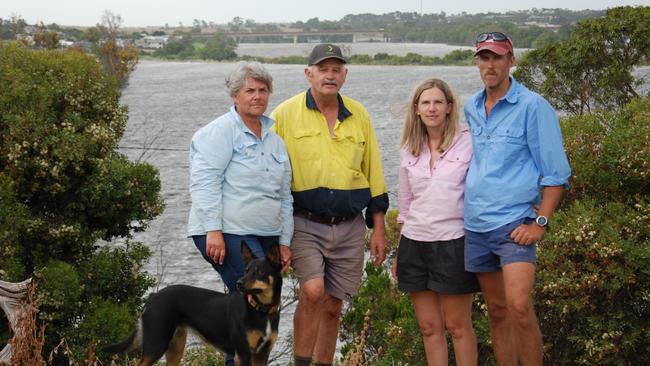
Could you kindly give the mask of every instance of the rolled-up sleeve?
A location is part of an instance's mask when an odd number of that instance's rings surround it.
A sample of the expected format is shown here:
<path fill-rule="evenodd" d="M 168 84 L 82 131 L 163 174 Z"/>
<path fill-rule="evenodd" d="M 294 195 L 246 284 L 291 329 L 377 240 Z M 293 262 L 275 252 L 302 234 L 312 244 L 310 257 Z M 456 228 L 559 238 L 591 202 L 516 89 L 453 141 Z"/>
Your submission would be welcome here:
<path fill-rule="evenodd" d="M 571 175 L 571 171 L 567 157 L 562 142 L 562 136 L 559 121 L 555 112 L 544 98 L 538 97 L 536 103 L 532 104 L 534 107 L 530 112 L 532 117 L 528 119 L 528 130 L 527 140 L 533 159 L 541 174 L 541 180 L 540 184 L 543 186 L 564 186 L 565 190 L 569 188 L 568 181 Z"/>
<path fill-rule="evenodd" d="M 201 129 L 193 136 L 190 151 L 190 190 L 193 207 L 201 224 L 206 231 L 222 230 L 223 206 L 222 195 L 225 170 L 231 160 L 233 148 L 232 144 L 233 138 L 233 131 L 225 125 L 214 125 Z"/>

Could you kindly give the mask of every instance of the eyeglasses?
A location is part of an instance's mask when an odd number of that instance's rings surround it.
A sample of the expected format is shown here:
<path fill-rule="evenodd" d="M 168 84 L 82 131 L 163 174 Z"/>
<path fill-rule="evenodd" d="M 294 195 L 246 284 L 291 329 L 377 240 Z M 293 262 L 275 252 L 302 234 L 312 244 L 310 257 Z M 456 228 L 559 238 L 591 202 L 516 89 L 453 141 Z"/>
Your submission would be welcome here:
<path fill-rule="evenodd" d="M 490 39 L 494 40 L 496 42 L 511 42 L 508 36 L 503 33 L 499 32 L 486 32 L 478 35 L 476 39 L 475 45 L 477 45 Z"/>

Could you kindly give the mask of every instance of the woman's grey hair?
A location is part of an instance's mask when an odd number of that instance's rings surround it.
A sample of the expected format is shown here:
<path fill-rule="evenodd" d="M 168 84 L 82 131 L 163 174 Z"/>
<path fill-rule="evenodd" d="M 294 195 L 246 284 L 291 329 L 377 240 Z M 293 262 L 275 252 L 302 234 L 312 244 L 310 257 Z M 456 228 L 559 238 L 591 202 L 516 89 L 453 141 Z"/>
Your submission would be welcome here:
<path fill-rule="evenodd" d="M 271 94 L 273 90 L 272 84 L 273 80 L 272 77 L 266 68 L 261 63 L 254 61 L 250 62 L 246 61 L 241 61 L 235 64 L 235 68 L 231 72 L 226 78 L 225 82 L 227 90 L 230 96 L 235 96 L 240 90 L 248 78 L 252 78 L 266 84 Z"/>

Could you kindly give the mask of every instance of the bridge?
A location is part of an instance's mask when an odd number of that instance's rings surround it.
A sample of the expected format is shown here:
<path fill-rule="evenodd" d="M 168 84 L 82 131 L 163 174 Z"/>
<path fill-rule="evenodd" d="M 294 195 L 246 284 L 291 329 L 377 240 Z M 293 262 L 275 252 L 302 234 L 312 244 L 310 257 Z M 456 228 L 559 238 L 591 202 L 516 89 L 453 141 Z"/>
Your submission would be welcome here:
<path fill-rule="evenodd" d="M 390 40 L 388 36 L 383 29 L 369 29 L 365 30 L 330 30 L 308 31 L 295 31 L 273 32 L 225 32 L 226 35 L 233 38 L 238 42 L 250 37 L 279 37 L 292 39 L 294 43 L 298 43 L 299 36 L 307 41 L 319 41 L 324 36 L 339 35 L 352 37 L 352 43 L 363 42 L 386 42 Z M 194 36 L 194 38 L 208 38 L 212 36 L 211 34 L 202 34 Z"/>

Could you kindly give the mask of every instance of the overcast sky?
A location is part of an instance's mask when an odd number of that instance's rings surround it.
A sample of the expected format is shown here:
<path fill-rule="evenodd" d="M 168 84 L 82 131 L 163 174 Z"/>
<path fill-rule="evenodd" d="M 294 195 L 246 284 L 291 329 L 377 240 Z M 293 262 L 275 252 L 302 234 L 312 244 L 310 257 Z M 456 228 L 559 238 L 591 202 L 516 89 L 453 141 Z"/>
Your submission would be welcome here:
<path fill-rule="evenodd" d="M 438 1 L 432 0 L 329 0 L 325 1 L 249 0 L 108 0 L 0 0 L 0 18 L 6 19 L 13 15 L 22 16 L 30 25 L 42 21 L 47 24 L 91 26 L 99 22 L 105 9 L 122 16 L 124 26 L 162 26 L 166 24 L 176 27 L 180 21 L 185 25 L 190 25 L 194 19 L 210 21 L 220 24 L 227 23 L 236 16 L 261 22 L 292 22 L 317 17 L 321 20 L 338 20 L 347 14 L 371 13 L 376 14 L 388 13 L 393 11 L 412 12 L 459 14 L 464 11 L 471 14 L 493 11 L 498 12 L 536 8 L 566 8 L 574 10 L 587 9 L 602 9 L 623 5 L 650 5 L 650 0 L 489 0 L 485 1 L 467 0 Z"/>

